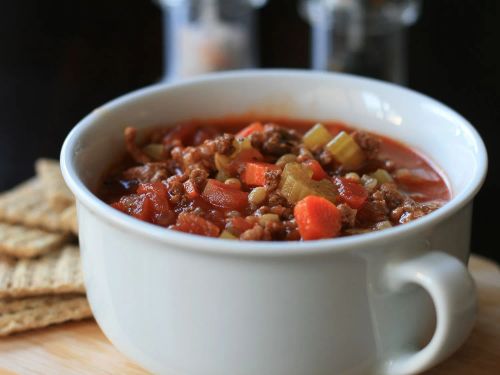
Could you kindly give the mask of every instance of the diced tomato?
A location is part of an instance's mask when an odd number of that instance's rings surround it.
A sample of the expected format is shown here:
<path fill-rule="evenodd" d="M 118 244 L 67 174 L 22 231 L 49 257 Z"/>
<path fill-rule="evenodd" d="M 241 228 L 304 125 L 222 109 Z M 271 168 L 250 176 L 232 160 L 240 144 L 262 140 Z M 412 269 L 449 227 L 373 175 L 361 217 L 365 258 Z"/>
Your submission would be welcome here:
<path fill-rule="evenodd" d="M 147 183 L 140 183 L 137 189 L 137 194 L 153 193 L 156 194 L 161 197 L 167 198 L 167 188 L 162 182 L 158 181 L 157 182 Z"/>
<path fill-rule="evenodd" d="M 202 197 L 208 202 L 214 206 L 224 208 L 238 210 L 242 210 L 248 205 L 248 193 L 242 191 L 214 179 L 209 179 L 202 193 Z"/>
<path fill-rule="evenodd" d="M 254 224 L 252 224 L 247 221 L 242 217 L 232 217 L 234 218 L 227 219 L 228 225 L 225 227 L 228 229 L 233 233 L 237 235 L 239 235 L 245 231 L 252 228 Z"/>
<path fill-rule="evenodd" d="M 295 205 L 294 212 L 295 220 L 296 220 L 299 232 L 303 240 L 310 240 L 330 238 L 336 237 L 340 233 L 341 225 L 341 214 L 338 208 L 328 200 L 322 197 L 310 195 L 304 198 Z"/>
<path fill-rule="evenodd" d="M 200 195 L 196 187 L 191 180 L 188 180 L 183 183 L 185 191 L 189 198 L 194 199 L 199 197 Z"/>
<path fill-rule="evenodd" d="M 333 180 L 338 189 L 339 195 L 338 199 L 340 203 L 345 203 L 351 207 L 351 208 L 358 209 L 362 207 L 366 201 L 368 197 L 368 192 L 361 184 L 349 179 L 338 177 Z"/>
<path fill-rule="evenodd" d="M 168 198 L 168 194 L 166 186 L 162 182 L 158 182 L 146 183 L 142 183 L 138 185 L 137 193 L 146 196 L 152 203 L 153 207 L 153 211 L 151 219 L 147 220 L 163 226 L 166 226 L 172 223 L 174 219 L 174 212 L 171 210 Z"/>
<path fill-rule="evenodd" d="M 303 164 L 310 168 L 313 172 L 312 179 L 317 180 L 319 181 L 328 177 L 327 173 L 326 173 L 321 165 L 317 160 L 313 159 L 305 160 Z"/>
<path fill-rule="evenodd" d="M 266 179 L 266 173 L 272 171 L 280 170 L 281 168 L 274 164 L 259 162 L 248 162 L 244 164 L 244 169 L 240 176 L 243 183 L 250 186 L 264 186 Z"/>
<path fill-rule="evenodd" d="M 232 174 L 239 172 L 240 169 L 245 163 L 250 162 L 261 161 L 265 158 L 257 149 L 251 148 L 243 150 L 236 155 L 235 159 L 230 162 L 228 169 Z"/>
<path fill-rule="evenodd" d="M 122 196 L 119 201 L 112 204 L 113 207 L 127 214 L 144 221 L 151 222 L 153 221 L 154 207 L 152 200 L 148 196 L 144 195 L 131 194 L 131 195 Z"/>
<path fill-rule="evenodd" d="M 216 237 L 220 234 L 220 229 L 214 224 L 210 221 L 204 218 L 194 214 L 190 213 L 182 213 L 178 216 L 176 224 L 170 228 L 187 233 L 202 235 L 203 236 Z"/>
<path fill-rule="evenodd" d="M 250 135 L 255 132 L 264 130 L 262 123 L 258 122 L 254 122 L 249 125 L 241 130 L 236 134 L 236 138 L 241 138 L 246 137 Z"/>

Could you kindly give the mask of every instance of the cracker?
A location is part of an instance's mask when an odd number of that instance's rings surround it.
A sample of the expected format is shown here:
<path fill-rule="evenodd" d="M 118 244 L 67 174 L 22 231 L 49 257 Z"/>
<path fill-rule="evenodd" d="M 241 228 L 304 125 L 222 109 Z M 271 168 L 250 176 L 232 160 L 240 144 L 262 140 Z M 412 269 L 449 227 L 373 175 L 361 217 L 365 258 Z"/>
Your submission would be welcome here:
<path fill-rule="evenodd" d="M 67 321 L 78 320 L 91 317 L 92 315 L 89 305 L 85 296 L 81 295 L 67 295 L 63 296 L 44 296 L 10 300 L 8 299 L 0 300 L 0 336 L 5 336 L 17 332 L 25 331 Z"/>
<path fill-rule="evenodd" d="M 51 233 L 38 229 L 4 223 L 0 223 L 0 254 L 3 254 L 20 258 L 35 257 L 56 249 L 61 247 L 68 237 L 67 235 L 60 233 Z"/>
<path fill-rule="evenodd" d="M 67 232 L 71 231 L 71 223 L 65 219 L 69 212 L 74 212 L 73 206 L 65 207 L 52 207 L 46 200 L 43 193 L 43 185 L 39 179 L 35 178 L 27 181 L 7 192 L 0 195 L 0 220 L 15 224 L 21 224 L 30 227 L 36 227 L 45 229 L 51 231 L 63 231 Z"/>
<path fill-rule="evenodd" d="M 76 207 L 77 206 L 73 205 L 67 208 L 63 211 L 62 216 L 61 218 L 63 227 L 65 228 L 71 232 L 76 235 L 78 235 L 78 223 L 77 218 Z"/>
<path fill-rule="evenodd" d="M 60 170 L 60 165 L 57 160 L 49 159 L 38 159 L 35 164 L 36 172 L 42 183 L 44 193 L 50 205 L 54 207 L 66 207 L 75 203 L 75 199 L 72 193 L 67 187 Z"/>
<path fill-rule="evenodd" d="M 66 245 L 62 249 L 48 253 L 40 257 L 31 259 L 0 259 L 0 298 L 11 297 L 16 298 L 48 294 L 77 293 L 85 293 L 83 282 L 80 259 L 80 255 L 78 247 L 73 245 Z"/>

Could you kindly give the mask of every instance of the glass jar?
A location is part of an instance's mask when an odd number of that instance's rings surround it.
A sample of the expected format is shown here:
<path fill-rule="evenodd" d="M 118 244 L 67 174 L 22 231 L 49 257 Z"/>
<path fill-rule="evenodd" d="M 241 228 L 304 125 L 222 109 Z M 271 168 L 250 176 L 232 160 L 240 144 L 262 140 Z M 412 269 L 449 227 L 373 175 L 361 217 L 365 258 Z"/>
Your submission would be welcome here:
<path fill-rule="evenodd" d="M 313 69 L 340 71 L 368 76 L 398 83 L 405 84 L 407 79 L 405 29 L 416 21 L 420 12 L 420 0 L 302 0 L 301 5 L 301 11 L 304 17 L 311 25 L 311 45 L 312 65 Z"/>

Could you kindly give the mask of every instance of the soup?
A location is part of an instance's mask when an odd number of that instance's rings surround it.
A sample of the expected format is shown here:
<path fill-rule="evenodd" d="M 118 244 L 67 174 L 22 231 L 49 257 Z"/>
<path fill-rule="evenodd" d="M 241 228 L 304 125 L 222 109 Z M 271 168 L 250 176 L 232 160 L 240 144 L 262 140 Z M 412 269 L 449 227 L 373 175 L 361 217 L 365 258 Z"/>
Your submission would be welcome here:
<path fill-rule="evenodd" d="M 215 121 L 193 121 L 166 128 L 158 128 L 139 134 L 135 128 L 127 128 L 124 135 L 127 153 L 104 177 L 97 194 L 113 207 L 135 218 L 173 230 L 199 235 L 229 239 L 269 241 L 312 240 L 360 234 L 389 228 L 415 220 L 437 209 L 450 199 L 451 194 L 443 176 L 419 153 L 393 139 L 354 129 L 340 123 L 319 123 L 282 119 L 269 122 Z"/>

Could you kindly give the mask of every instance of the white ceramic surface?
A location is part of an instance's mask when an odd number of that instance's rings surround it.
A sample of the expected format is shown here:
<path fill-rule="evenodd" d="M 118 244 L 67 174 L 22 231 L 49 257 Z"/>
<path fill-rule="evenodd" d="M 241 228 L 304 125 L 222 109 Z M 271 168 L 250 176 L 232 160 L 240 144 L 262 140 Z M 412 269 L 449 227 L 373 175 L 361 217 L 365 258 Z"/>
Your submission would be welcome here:
<path fill-rule="evenodd" d="M 173 85 L 152 86 L 117 99 L 92 112 L 73 129 L 64 143 L 61 158 L 64 178 L 77 197 L 81 251 L 88 297 L 98 323 L 117 348 L 146 368 L 158 374 L 215 375 L 274 375 L 407 374 L 421 372 L 447 357 L 464 341 L 473 325 L 476 307 L 474 286 L 464 266 L 468 259 L 472 200 L 485 178 L 487 160 L 484 145 L 471 125 L 451 109 L 423 95 L 389 84 L 350 76 L 287 70 L 238 72 L 212 75 Z M 170 231 L 131 218 L 106 205 L 91 193 L 104 171 L 124 149 L 122 134 L 125 126 L 147 127 L 194 118 L 213 118 L 251 112 L 255 118 L 272 115 L 321 120 L 341 120 L 355 126 L 399 139 L 428 156 L 447 175 L 454 198 L 441 209 L 414 222 L 384 231 L 346 238 L 298 243 L 266 243 L 223 241 Z M 433 339 L 422 349 L 430 335 Z"/>

